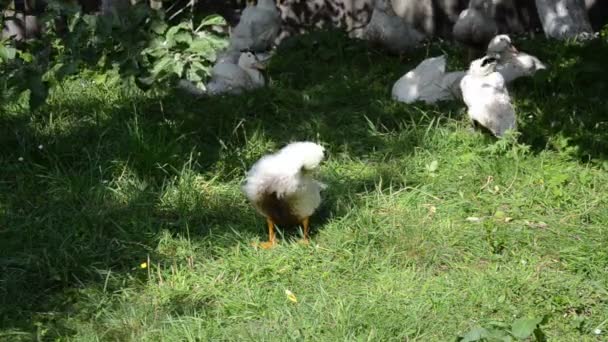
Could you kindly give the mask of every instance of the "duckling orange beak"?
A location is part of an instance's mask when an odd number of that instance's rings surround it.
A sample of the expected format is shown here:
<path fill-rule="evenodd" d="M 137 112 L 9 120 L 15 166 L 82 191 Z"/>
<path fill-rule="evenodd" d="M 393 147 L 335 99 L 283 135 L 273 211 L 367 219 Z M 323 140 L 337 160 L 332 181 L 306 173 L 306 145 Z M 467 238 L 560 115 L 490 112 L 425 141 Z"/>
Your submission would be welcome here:
<path fill-rule="evenodd" d="M 266 69 L 266 65 L 264 63 L 260 62 L 257 62 L 252 64 L 252 67 L 259 70 L 264 70 Z"/>
<path fill-rule="evenodd" d="M 519 53 L 518 49 L 516 49 L 514 45 L 510 45 L 509 50 L 513 52 L 514 53 Z"/>

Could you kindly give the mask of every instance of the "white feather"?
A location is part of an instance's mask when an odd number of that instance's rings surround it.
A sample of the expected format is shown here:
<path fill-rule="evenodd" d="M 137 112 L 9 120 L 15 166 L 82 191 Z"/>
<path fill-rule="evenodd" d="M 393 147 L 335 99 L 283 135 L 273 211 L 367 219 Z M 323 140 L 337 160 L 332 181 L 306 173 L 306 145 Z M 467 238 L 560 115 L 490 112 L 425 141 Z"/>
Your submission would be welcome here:
<path fill-rule="evenodd" d="M 546 65 L 540 61 L 537 57 L 530 55 L 526 53 L 517 51 L 513 46 L 509 35 L 496 35 L 490 42 L 487 49 L 488 54 L 496 54 L 499 58 L 499 62 L 496 69 L 503 77 L 505 82 L 509 83 L 518 78 L 526 76 L 533 76 L 538 70 L 547 69 Z"/>
<path fill-rule="evenodd" d="M 258 69 L 260 65 L 260 61 L 254 53 L 250 52 L 242 52 L 238 60 L 238 64 L 233 63 L 230 58 L 224 58 L 213 66 L 211 73 L 211 79 L 206 85 L 206 90 L 202 91 L 189 81 L 185 80 L 179 80 L 178 87 L 196 96 L 209 95 L 234 94 L 239 94 L 245 91 L 256 89 L 265 86 L 265 81 L 263 75 Z"/>
<path fill-rule="evenodd" d="M 316 170 L 324 157 L 324 147 L 311 142 L 296 142 L 288 145 L 276 153 L 262 157 L 248 172 L 243 190 L 247 198 L 261 211 L 261 209 L 257 204 L 264 195 L 275 193 L 278 199 L 284 200 L 289 204 L 294 215 L 300 218 L 310 217 L 321 203 L 320 191 L 327 186 L 313 179 L 309 171 Z"/>
<path fill-rule="evenodd" d="M 423 101 L 427 103 L 434 103 L 438 101 L 451 99 L 455 95 L 459 93 L 458 85 L 465 72 L 460 71 L 445 73 L 446 61 L 445 55 L 426 59 L 419 64 L 416 68 L 410 71 L 400 78 L 394 85 L 392 89 L 392 98 L 400 102 L 411 103 L 418 101 Z"/>
<path fill-rule="evenodd" d="M 495 64 L 490 63 L 483 66 L 482 62 L 489 57 L 485 57 L 472 62 L 468 72 L 463 78 L 460 84 L 462 91 L 463 99 L 468 108 L 468 114 L 471 120 L 480 124 L 490 130 L 495 136 L 500 137 L 509 129 L 516 129 L 516 119 L 515 114 L 508 91 L 505 86 L 504 80 L 501 74 L 495 71 Z"/>

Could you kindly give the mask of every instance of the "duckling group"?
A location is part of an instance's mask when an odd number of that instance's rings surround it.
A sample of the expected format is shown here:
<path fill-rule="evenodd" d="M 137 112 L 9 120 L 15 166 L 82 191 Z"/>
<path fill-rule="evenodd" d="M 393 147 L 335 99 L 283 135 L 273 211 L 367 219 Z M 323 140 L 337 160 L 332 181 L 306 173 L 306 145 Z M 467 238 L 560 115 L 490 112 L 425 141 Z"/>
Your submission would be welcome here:
<path fill-rule="evenodd" d="M 498 34 L 496 26 L 488 16 L 487 0 L 472 0 L 468 9 L 462 12 L 453 28 L 454 38 L 469 49 L 469 61 L 475 53 L 485 49 L 483 57 L 471 61 L 468 70 L 446 71 L 446 55 L 427 58 L 396 81 L 391 92 L 393 100 L 409 103 L 420 101 L 427 103 L 457 99 L 461 99 L 467 107 L 467 114 L 473 127 L 482 127 L 498 138 L 502 137 L 507 131 L 517 129 L 516 116 L 507 85 L 518 78 L 532 75 L 546 67 L 539 59 L 516 49 L 508 35 Z M 324 158 L 324 147 L 312 142 L 296 142 L 287 145 L 276 153 L 264 156 L 254 164 L 247 174 L 243 189 L 244 194 L 259 213 L 266 217 L 268 229 L 268 241 L 258 245 L 263 248 L 270 248 L 276 244 L 275 225 L 286 226 L 302 225 L 303 231 L 303 241 L 307 243 L 309 234 L 309 219 L 321 203 L 321 191 L 327 186 L 314 179 L 314 174 Z M 233 30 L 227 50 L 219 57 L 211 73 L 211 79 L 204 92 L 185 81 L 180 82 L 180 87 L 196 95 L 236 94 L 265 86 L 265 80 L 261 70 L 272 53 L 272 48 L 279 32 L 280 14 L 273 0 L 258 0 L 257 5 L 248 5 L 242 14 L 240 22 Z M 424 38 L 423 34 L 399 19 L 393 10 L 390 0 L 376 0 L 370 21 L 363 31 L 363 39 L 386 46 L 392 53 L 403 53 L 420 44 Z"/>

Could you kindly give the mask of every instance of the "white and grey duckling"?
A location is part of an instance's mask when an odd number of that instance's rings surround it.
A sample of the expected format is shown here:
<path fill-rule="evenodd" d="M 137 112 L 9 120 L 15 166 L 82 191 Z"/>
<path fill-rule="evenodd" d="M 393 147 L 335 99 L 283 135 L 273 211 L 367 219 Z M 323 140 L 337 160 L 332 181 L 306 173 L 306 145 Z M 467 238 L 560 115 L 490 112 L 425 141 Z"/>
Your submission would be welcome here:
<path fill-rule="evenodd" d="M 279 33 L 281 25 L 281 16 L 274 0 L 258 0 L 256 5 L 248 4 L 242 13 L 239 22 L 233 30 L 231 35 L 228 49 L 233 51 L 250 50 L 256 52 L 267 51 L 271 49 Z"/>
<path fill-rule="evenodd" d="M 404 75 L 393 85 L 392 92 L 392 98 L 397 101 L 408 103 L 412 103 L 418 101 L 422 101 L 426 103 L 434 103 L 440 101 L 452 99 L 460 96 L 460 81 L 465 74 L 464 71 L 445 72 L 446 64 L 446 56 L 439 56 L 425 59 L 416 68 L 408 72 Z"/>
<path fill-rule="evenodd" d="M 487 55 L 494 55 L 498 58 L 497 71 L 503 76 L 504 80 L 508 83 L 520 77 L 529 76 L 533 76 L 538 70 L 547 69 L 546 65 L 540 61 L 537 57 L 528 54 L 517 50 L 508 35 L 502 34 L 494 37 L 490 42 L 487 49 Z"/>
<path fill-rule="evenodd" d="M 468 61 L 473 60 L 476 56 L 484 53 L 487 46 L 490 41 L 498 32 L 498 26 L 492 15 L 492 0 L 470 0 L 468 8 L 462 11 L 453 27 L 452 33 L 455 40 L 468 48 Z"/>
<path fill-rule="evenodd" d="M 486 56 L 472 62 L 468 71 L 461 81 L 460 86 L 462 91 L 463 99 L 468 108 L 467 112 L 471 121 L 474 126 L 480 125 L 487 129 L 497 137 L 502 137 L 507 130 L 513 130 L 517 129 L 515 112 L 504 80 L 501 74 L 496 71 L 497 59 L 491 56 Z"/>
<path fill-rule="evenodd" d="M 382 46 L 391 52 L 400 54 L 413 49 L 425 38 L 425 35 L 418 31 L 395 13 L 390 0 L 375 0 L 372 15 L 370 20 L 363 32 L 363 39 L 364 39 Z"/>
<path fill-rule="evenodd" d="M 192 82 L 185 80 L 179 80 L 178 87 L 194 95 L 199 96 L 207 95 L 211 96 L 227 94 L 240 94 L 244 92 L 263 87 L 265 84 L 264 76 L 261 71 L 265 68 L 265 63 L 258 58 L 256 54 L 250 51 L 241 52 L 237 65 L 229 59 L 222 60 L 215 64 L 211 72 L 211 79 L 206 85 L 206 89 L 202 90 L 197 87 Z"/>
<path fill-rule="evenodd" d="M 260 244 L 261 248 L 270 248 L 276 244 L 276 238 L 274 230 L 275 224 L 281 226 L 291 226 L 302 225 L 305 243 L 308 241 L 309 225 L 309 217 L 314 213 L 321 203 L 321 197 L 320 192 L 327 186 L 313 178 L 313 174 L 318 168 L 324 157 L 324 147 L 312 142 L 294 142 L 284 147 L 276 153 L 264 156 L 254 164 L 247 174 L 245 183 L 242 188 L 245 195 L 259 213 L 266 217 L 269 233 L 268 241 Z"/>

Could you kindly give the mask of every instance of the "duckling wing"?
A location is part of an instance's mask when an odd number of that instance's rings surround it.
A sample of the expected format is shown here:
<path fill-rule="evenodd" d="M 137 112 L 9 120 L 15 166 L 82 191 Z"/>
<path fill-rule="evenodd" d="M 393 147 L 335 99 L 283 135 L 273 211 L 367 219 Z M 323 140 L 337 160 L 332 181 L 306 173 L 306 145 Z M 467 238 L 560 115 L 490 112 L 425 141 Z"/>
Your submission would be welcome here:
<path fill-rule="evenodd" d="M 540 61 L 537 57 L 524 53 L 519 53 L 519 54 L 508 60 L 504 63 L 499 64 L 497 67 L 497 71 L 503 76 L 504 80 L 508 83 L 520 77 L 528 76 L 532 76 L 539 70 L 546 69 L 545 64 Z"/>
<path fill-rule="evenodd" d="M 499 137 L 503 135 L 506 130 L 516 128 L 515 119 L 515 113 L 507 90 L 505 86 L 504 80 L 500 74 L 496 72 L 486 76 L 481 76 L 467 75 L 462 79 L 461 84 L 463 99 L 468 108 L 467 112 L 471 120 L 477 122 L 488 129 L 495 135 Z"/>
<path fill-rule="evenodd" d="M 475 103 L 476 96 L 477 90 L 480 86 L 478 78 L 472 75 L 467 74 L 461 79 L 460 86 L 463 99 L 468 108 L 472 107 Z"/>
<path fill-rule="evenodd" d="M 296 192 L 291 195 L 288 200 L 293 214 L 302 218 L 311 216 L 321 203 L 321 197 L 320 193 L 325 187 L 325 185 L 309 177 L 303 177 L 300 182 L 300 185 L 296 191 Z"/>
<path fill-rule="evenodd" d="M 433 98 L 433 94 L 441 90 L 441 85 L 445 72 L 446 61 L 445 56 L 439 56 L 426 59 L 419 64 L 416 68 L 410 71 L 400 78 L 394 85 L 392 89 L 392 96 L 395 100 L 408 103 L 423 99 L 429 99 Z"/>
<path fill-rule="evenodd" d="M 495 136 L 500 137 L 509 129 L 516 129 L 516 119 L 514 109 L 510 101 L 503 97 L 498 97 L 488 104 L 486 108 L 489 114 L 485 118 L 485 122 L 480 122 L 492 132 Z"/>
<path fill-rule="evenodd" d="M 209 94 L 214 95 L 225 93 L 239 93 L 244 89 L 250 87 L 252 82 L 250 76 L 242 68 L 235 64 L 229 63 L 218 63 L 213 67 L 211 80 L 207 86 Z"/>
<path fill-rule="evenodd" d="M 448 73 L 444 75 L 441 86 L 442 89 L 448 98 L 462 98 L 462 93 L 460 87 L 460 82 L 467 72 L 463 71 L 454 71 Z"/>
<path fill-rule="evenodd" d="M 274 154 L 265 156 L 258 161 L 254 165 L 247 174 L 246 181 L 243 189 L 245 193 L 250 200 L 254 201 L 264 194 L 271 193 L 275 193 L 278 199 L 292 197 L 304 188 L 312 187 L 319 188 L 321 187 L 320 183 L 316 183 L 309 177 L 305 173 L 313 170 L 317 168 L 324 157 L 324 150 L 322 146 L 311 142 L 297 142 L 288 145 Z"/>

